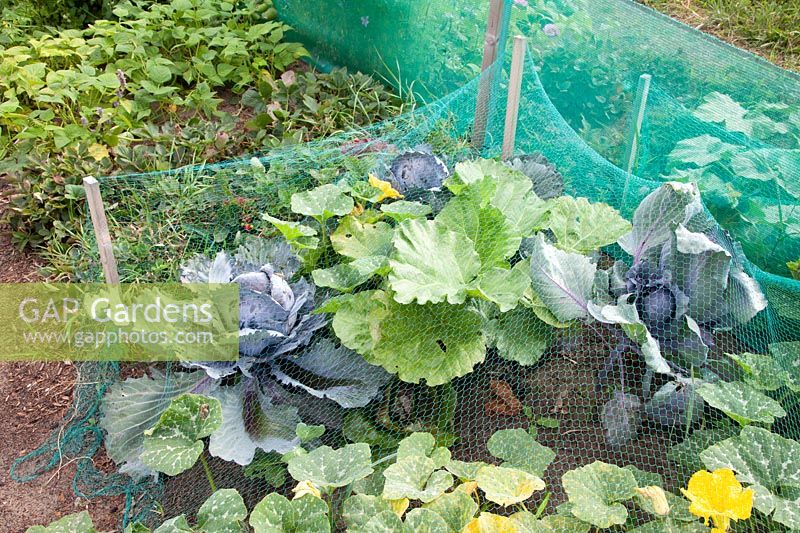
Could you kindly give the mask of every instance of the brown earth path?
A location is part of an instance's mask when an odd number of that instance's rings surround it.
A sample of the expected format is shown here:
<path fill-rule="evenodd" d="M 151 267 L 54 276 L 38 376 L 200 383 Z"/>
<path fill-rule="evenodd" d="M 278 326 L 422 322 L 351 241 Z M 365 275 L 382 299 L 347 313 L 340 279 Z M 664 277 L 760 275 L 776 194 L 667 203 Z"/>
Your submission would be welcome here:
<path fill-rule="evenodd" d="M 102 498 L 89 501 L 75 497 L 71 486 L 76 464 L 65 464 L 29 483 L 19 484 L 10 478 L 10 468 L 15 459 L 36 448 L 54 431 L 59 429 L 72 404 L 72 396 L 76 375 L 73 365 L 64 363 L 0 363 L 0 533 L 22 533 L 31 525 L 46 524 L 65 515 L 88 509 L 99 531 L 115 531 L 119 529 L 122 506 L 121 498 Z M 12 244 L 8 228 L 0 225 L 0 283 L 32 282 L 42 279 L 38 272 L 41 262 L 30 255 L 18 251 Z M 6 204 L 0 196 L 0 219 Z"/>

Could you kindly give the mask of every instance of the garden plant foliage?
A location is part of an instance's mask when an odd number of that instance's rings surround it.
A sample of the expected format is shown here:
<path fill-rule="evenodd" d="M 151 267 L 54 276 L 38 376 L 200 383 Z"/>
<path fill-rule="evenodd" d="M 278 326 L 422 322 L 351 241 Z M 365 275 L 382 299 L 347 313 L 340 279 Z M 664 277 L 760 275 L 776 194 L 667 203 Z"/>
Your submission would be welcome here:
<path fill-rule="evenodd" d="M 300 19 L 294 2 L 275 2 L 316 58 L 389 75 L 398 65 L 397 88 L 440 97 L 424 107 L 390 120 L 255 157 L 158 173 L 110 176 L 101 180 L 123 279 L 237 283 L 240 291 L 240 358 L 230 363 L 196 361 L 118 379 L 113 365 L 83 367 L 89 385 L 77 392 L 92 414 L 68 426 L 61 441 L 52 441 L 14 465 L 16 477 L 33 476 L 61 455 L 86 456 L 87 434 L 102 442 L 119 471 L 105 475 L 80 459 L 77 485 L 83 494 L 124 493 L 131 497 L 124 524 L 135 531 L 235 531 L 247 524 L 256 531 L 643 531 L 708 531 L 710 526 L 779 532 L 800 529 L 800 414 L 798 282 L 788 277 L 798 251 L 794 207 L 797 202 L 798 81 L 784 73 L 623 2 L 606 0 L 596 3 L 629 17 L 625 34 L 616 18 L 583 2 L 522 2 L 505 20 L 529 36 L 514 157 L 500 161 L 507 76 L 505 54 L 479 78 L 473 78 L 474 53 L 438 44 L 480 39 L 481 9 L 446 10 L 448 2 L 425 2 L 427 19 L 405 2 L 378 2 L 338 26 Z M 646 71 L 655 76 L 633 173 L 620 168 L 637 76 Z M 654 40 L 693 38 L 699 49 L 678 54 L 640 45 L 647 32 L 636 21 L 664 30 Z M 100 275 L 94 244 L 88 233 L 74 270 L 89 280 Z M 439 28 L 402 58 L 388 54 L 389 19 L 397 25 L 392 47 L 430 28 Z M 759 87 L 738 88 L 727 75 L 733 67 L 763 74 Z M 486 112 L 486 137 L 473 140 L 474 115 Z M 324 2 L 317 15 L 333 18 L 333 3 Z M 421 56 L 437 66 L 422 69 Z"/>
<path fill-rule="evenodd" d="M 405 102 L 373 78 L 341 68 L 327 73 L 312 72 L 296 61 L 307 55 L 302 45 L 286 38 L 289 26 L 278 20 L 270 2 L 220 2 L 200 0 L 176 0 L 169 2 L 114 2 L 105 15 L 84 28 L 39 26 L 25 3 L 3 9 L 3 29 L 0 40 L 0 174 L 8 183 L 9 208 L 5 213 L 16 244 L 43 250 L 58 274 L 71 274 L 70 256 L 82 235 L 83 198 L 80 183 L 85 176 L 162 170 L 305 141 L 389 117 L 401 111 Z"/>

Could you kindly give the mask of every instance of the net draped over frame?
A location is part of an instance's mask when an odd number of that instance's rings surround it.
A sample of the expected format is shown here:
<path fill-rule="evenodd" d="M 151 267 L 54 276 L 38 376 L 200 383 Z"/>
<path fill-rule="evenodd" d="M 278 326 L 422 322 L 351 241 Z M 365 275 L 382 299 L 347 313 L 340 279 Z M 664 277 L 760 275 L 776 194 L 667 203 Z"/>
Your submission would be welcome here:
<path fill-rule="evenodd" d="M 715 333 L 707 358 L 723 367 L 730 354 L 771 354 L 782 371 L 797 373 L 800 326 L 800 281 L 793 280 L 787 263 L 800 259 L 800 77 L 627 0 L 534 0 L 506 3 L 499 60 L 480 76 L 480 66 L 488 2 L 473 0 L 319 0 L 312 11 L 303 0 L 274 0 L 282 19 L 291 25 L 319 68 L 343 65 L 382 77 L 389 83 L 414 93 L 428 104 L 398 118 L 363 129 L 241 160 L 148 174 L 104 177 L 100 182 L 107 206 L 119 197 L 136 197 L 144 219 L 133 209 L 109 213 L 112 236 L 136 227 L 163 240 L 152 255 L 155 264 L 159 253 L 213 254 L 236 249 L 241 215 L 228 216 L 232 202 L 246 197 L 249 211 L 286 219 L 292 213 L 275 210 L 292 194 L 315 186 L 326 169 L 338 168 L 339 177 L 356 178 L 390 166 L 403 151 L 431 150 L 451 169 L 461 160 L 499 157 L 502 146 L 509 59 L 504 37 L 523 34 L 527 39 L 515 155 L 541 153 L 563 178 L 563 194 L 609 204 L 629 221 L 642 201 L 666 182 L 697 183 L 711 240 L 730 243 L 731 264 L 756 280 L 768 303 L 754 318 Z M 447 410 L 454 458 L 487 461 L 486 441 L 498 429 L 525 427 L 537 420 L 558 420 L 557 427 L 538 427 L 537 441 L 557 452 L 544 477 L 552 496 L 549 509 L 566 501 L 560 482 L 563 472 L 600 460 L 658 474 L 667 489 L 677 491 L 702 464 L 688 438 L 695 430 L 735 433 L 721 414 L 707 412 L 703 423 L 663 420 L 669 416 L 643 393 L 618 387 L 620 374 L 639 384 L 644 369 L 628 354 L 600 380 L 609 356 L 608 335 L 585 326 L 557 330 L 538 360 L 521 365 L 490 352 L 472 371 L 434 388 L 393 380 L 360 413 L 390 412 L 395 424 L 382 429 L 399 437 Z M 85 497 L 125 493 L 126 520 L 150 518 L 157 502 L 171 515 L 194 512 L 205 499 L 199 467 L 173 478 L 137 478 L 97 471 L 90 460 L 108 436 L 99 421 L 108 392 L 123 383 L 118 365 L 87 363 L 80 367 L 75 404 L 62 430 L 14 465 L 13 475 L 20 481 L 30 480 L 67 460 L 79 457 L 75 491 Z M 652 406 L 635 438 L 612 446 L 603 423 L 604 404 L 618 392 Z M 237 488 L 251 503 L 273 488 L 265 480 L 246 476 L 237 465 L 215 460 L 216 485 Z M 637 83 L 642 74 L 653 76 L 632 173 L 622 163 L 630 140 Z M 303 421 L 325 424 L 334 436 L 351 414 L 328 400 L 326 405 L 308 404 Z M 771 428 L 786 438 L 800 439 L 798 407 L 785 405 L 786 413 Z M 527 408 L 524 412 L 496 410 L 498 391 L 507 387 Z M 186 370 L 175 366 L 165 369 L 163 398 L 173 397 Z M 486 138 L 478 151 L 469 142 L 476 112 L 487 115 Z M 177 208 L 169 202 L 188 189 L 196 192 L 180 206 L 180 227 L 171 224 Z M 134 281 L 136 271 L 118 250 L 122 280 Z M 615 244 L 602 249 L 606 259 L 628 260 L 622 249 Z M 485 107 L 475 106 L 482 83 L 491 88 Z M 520 319 L 518 337 L 531 336 L 530 323 Z M 101 279 L 98 259 L 86 279 Z M 700 301 L 705 309 L 720 302 Z"/>

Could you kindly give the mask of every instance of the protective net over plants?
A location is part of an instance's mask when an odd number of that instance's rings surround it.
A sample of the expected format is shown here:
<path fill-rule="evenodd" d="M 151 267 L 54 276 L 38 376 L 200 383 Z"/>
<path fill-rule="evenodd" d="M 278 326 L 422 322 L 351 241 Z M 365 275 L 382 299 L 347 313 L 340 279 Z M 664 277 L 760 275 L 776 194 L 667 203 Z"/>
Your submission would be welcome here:
<path fill-rule="evenodd" d="M 33 477 L 64 460 L 78 460 L 77 491 L 85 496 L 126 493 L 128 520 L 193 524 L 210 532 L 247 520 L 256 531 L 464 531 L 583 531 L 622 528 L 640 531 L 704 531 L 711 527 L 781 532 L 800 528 L 800 423 L 798 419 L 800 282 L 790 279 L 788 262 L 797 258 L 799 82 L 790 75 L 626 2 L 531 2 L 508 18 L 513 32 L 529 35 L 514 157 L 500 161 L 507 83 L 505 55 L 480 78 L 469 80 L 487 13 L 482 3 L 442 2 L 322 2 L 313 14 L 286 0 L 275 4 L 323 60 L 424 82 L 435 101 L 413 113 L 366 129 L 244 160 L 156 174 L 108 177 L 101 181 L 123 281 L 237 282 L 241 287 L 241 357 L 236 363 L 189 363 L 147 367 L 87 364 L 82 369 L 75 416 L 60 434 L 14 467 L 17 478 Z M 623 167 L 638 77 L 653 75 L 633 174 Z M 99 279 L 99 263 L 89 242 L 77 266 L 87 280 Z M 117 471 L 100 471 L 89 458 L 103 444 Z M 473 142 L 476 108 L 487 124 L 485 138 Z M 484 106 L 475 106 L 481 86 L 492 88 Z"/>
<path fill-rule="evenodd" d="M 521 34 L 528 38 L 531 55 L 548 97 L 569 126 L 596 151 L 623 169 L 638 79 L 643 73 L 652 76 L 653 83 L 643 116 L 645 129 L 633 168 L 639 176 L 654 180 L 697 181 L 713 215 L 747 247 L 748 257 L 766 271 L 789 276 L 786 263 L 800 258 L 797 203 L 800 196 L 796 182 L 800 144 L 800 77 L 628 0 L 526 0 L 506 9 L 499 33 L 502 53 L 505 36 Z M 385 1 L 369 2 L 334 0 L 319 2 L 311 14 L 302 0 L 277 0 L 276 5 L 321 66 L 344 64 L 375 73 L 424 97 L 439 98 L 463 86 L 480 71 L 482 42 L 488 2 L 441 0 L 421 2 Z"/>

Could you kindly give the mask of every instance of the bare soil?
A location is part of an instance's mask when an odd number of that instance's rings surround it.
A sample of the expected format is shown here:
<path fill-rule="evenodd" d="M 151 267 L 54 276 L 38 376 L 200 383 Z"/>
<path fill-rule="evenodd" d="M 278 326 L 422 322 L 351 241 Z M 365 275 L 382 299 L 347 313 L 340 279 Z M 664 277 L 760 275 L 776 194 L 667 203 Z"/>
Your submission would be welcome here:
<path fill-rule="evenodd" d="M 68 514 L 88 509 L 98 530 L 111 531 L 119 529 L 122 506 L 122 498 L 104 498 L 88 501 L 76 498 L 71 486 L 76 464 L 64 464 L 28 483 L 21 484 L 11 480 L 10 469 L 15 459 L 35 449 L 55 431 L 59 429 L 71 406 L 76 376 L 74 365 L 65 363 L 0 363 L 0 518 L 0 533 L 22 533 L 31 525 L 46 524 Z M 38 272 L 40 260 L 19 251 L 12 244 L 7 227 L 0 226 L 0 283 L 30 282 L 42 279 Z M 0 199 L 0 217 L 5 206 Z"/>
<path fill-rule="evenodd" d="M 603 341 L 590 331 L 575 331 L 565 340 L 557 340 L 536 367 L 524 367 L 497 359 L 486 363 L 486 372 L 476 372 L 468 377 L 469 383 L 460 383 L 459 391 L 474 391 L 474 399 L 461 393 L 455 419 L 456 431 L 462 438 L 453 450 L 455 458 L 470 461 L 497 462 L 486 452 L 486 441 L 499 429 L 528 428 L 537 418 L 558 419 L 558 427 L 536 426 L 536 440 L 556 452 L 556 457 L 545 473 L 544 479 L 551 494 L 547 512 L 555 512 L 555 507 L 567 500 L 561 482 L 562 475 L 569 470 L 598 461 L 622 465 L 632 465 L 643 471 L 661 474 L 666 488 L 673 489 L 678 481 L 675 466 L 666 457 L 666 452 L 675 441 L 668 431 L 657 425 L 643 427 L 635 440 L 620 448 L 613 448 L 607 444 L 601 417 L 602 406 L 610 397 L 608 390 L 598 386 L 597 377 L 609 352 Z M 524 413 L 514 416 L 488 413 L 484 406 L 495 400 L 488 382 L 493 379 L 502 379 L 509 384 L 522 404 L 528 407 L 530 418 Z M 625 361 L 626 379 L 639 382 L 641 367 L 633 354 Z M 533 509 L 542 498 L 534 497 Z M 609 383 L 614 383 L 618 376 L 613 376 Z"/>

